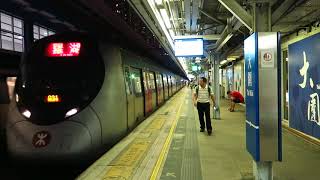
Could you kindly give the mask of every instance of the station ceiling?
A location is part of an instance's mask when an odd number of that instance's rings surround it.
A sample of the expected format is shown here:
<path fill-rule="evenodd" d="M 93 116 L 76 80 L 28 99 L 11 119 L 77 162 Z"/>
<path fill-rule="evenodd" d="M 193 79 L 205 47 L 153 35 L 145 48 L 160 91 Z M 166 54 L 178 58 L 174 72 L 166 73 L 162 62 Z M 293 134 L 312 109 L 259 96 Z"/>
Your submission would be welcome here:
<path fill-rule="evenodd" d="M 137 54 L 146 57 L 164 66 L 170 70 L 182 76 L 187 77 L 182 67 L 179 63 L 176 58 L 171 58 L 155 35 L 150 31 L 136 12 L 132 9 L 127 0 L 70 0 L 66 1 L 54 0 L 49 0 L 45 1 L 39 0 L 9 0 L 1 6 L 1 10 L 16 16 L 20 17 L 25 21 L 30 21 L 47 27 L 58 32 L 62 32 L 68 30 L 88 31 L 100 38 L 119 45 L 124 48 L 128 48 Z"/>
<path fill-rule="evenodd" d="M 174 56 L 172 45 L 167 38 L 173 39 L 177 36 L 182 36 L 191 35 L 205 38 L 205 48 L 207 52 L 211 51 L 218 52 L 226 58 L 229 56 L 236 57 L 241 57 L 243 54 L 243 40 L 251 34 L 250 30 L 244 25 L 221 3 L 228 0 L 75 0 L 66 1 L 50 0 L 46 1 L 34 0 L 10 0 L 3 4 L 1 8 L 2 9 L 16 15 L 33 19 L 38 22 L 48 27 L 54 26 L 53 29 L 66 30 L 84 30 L 93 32 L 106 38 L 121 42 L 126 45 L 135 45 L 130 48 L 135 48 L 142 54 L 146 52 L 160 63 L 182 75 L 186 75 L 180 63 Z M 290 34 L 301 29 L 306 29 L 313 25 L 319 26 L 320 8 L 320 0 L 270 0 L 272 7 L 272 30 L 281 32 L 283 36 Z M 159 23 L 150 4 L 156 4 L 156 9 L 164 9 L 169 17 L 170 28 L 166 28 L 166 34 Z M 265 2 L 269 0 L 229 0 L 227 1 L 237 2 L 245 11 L 249 11 L 251 2 Z M 230 37 L 226 40 L 222 37 L 228 23 L 232 28 Z M 129 41 L 135 43 L 125 43 Z"/>
<path fill-rule="evenodd" d="M 215 51 L 223 54 L 226 58 L 229 56 L 239 56 L 243 55 L 242 48 L 243 40 L 250 35 L 250 31 L 244 24 L 237 22 L 239 21 L 222 3 L 227 0 L 146 0 L 146 2 L 154 1 L 158 10 L 165 9 L 170 20 L 171 24 L 170 28 L 167 27 L 173 40 L 177 36 L 183 36 L 196 35 L 204 37 L 206 36 L 217 37 L 214 39 L 207 39 L 206 46 L 205 47 L 207 51 Z M 305 28 L 320 20 L 320 0 L 228 0 L 229 1 L 237 2 L 242 8 L 250 14 L 249 10 L 253 2 L 259 3 L 266 2 L 270 2 L 272 11 L 272 31 L 279 31 L 284 36 L 292 33 L 302 28 Z M 219 40 L 229 22 L 232 26 L 232 37 L 225 42 L 221 43 Z M 140 12 L 143 17 L 148 16 L 148 10 Z M 128 0 L 137 5 L 137 0 Z"/>

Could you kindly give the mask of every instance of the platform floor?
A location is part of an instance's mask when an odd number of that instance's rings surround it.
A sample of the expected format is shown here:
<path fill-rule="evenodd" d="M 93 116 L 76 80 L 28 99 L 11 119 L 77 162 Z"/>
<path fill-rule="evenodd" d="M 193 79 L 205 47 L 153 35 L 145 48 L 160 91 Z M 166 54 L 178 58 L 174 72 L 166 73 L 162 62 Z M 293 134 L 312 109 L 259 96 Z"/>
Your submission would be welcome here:
<path fill-rule="evenodd" d="M 190 89 L 184 88 L 163 106 L 141 124 L 130 134 L 109 151 L 78 177 L 78 179 L 135 179 L 139 180 L 148 179 L 158 179 L 169 180 L 173 179 L 194 180 L 228 180 L 253 179 L 252 166 L 252 160 L 245 147 L 245 109 L 241 106 L 237 106 L 235 112 L 231 113 L 227 111 L 228 101 L 221 101 L 221 120 L 212 120 L 214 130 L 212 135 L 208 136 L 206 132 L 199 132 L 199 124 L 196 110 L 192 105 Z M 316 145 L 312 144 L 284 129 L 283 130 L 283 162 L 274 162 L 274 180 L 316 180 L 320 179 L 320 173 L 319 169 L 320 161 L 320 147 Z"/>

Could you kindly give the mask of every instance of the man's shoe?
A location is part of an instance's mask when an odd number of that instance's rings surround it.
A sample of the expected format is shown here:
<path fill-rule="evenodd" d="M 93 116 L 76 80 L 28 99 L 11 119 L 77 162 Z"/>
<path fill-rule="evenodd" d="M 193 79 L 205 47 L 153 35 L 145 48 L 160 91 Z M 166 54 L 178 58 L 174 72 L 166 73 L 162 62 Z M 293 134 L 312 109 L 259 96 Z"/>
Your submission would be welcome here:
<path fill-rule="evenodd" d="M 210 135 L 212 134 L 212 130 L 207 130 L 209 136 Z"/>
<path fill-rule="evenodd" d="M 204 132 L 205 130 L 204 129 L 200 129 L 200 132 Z"/>

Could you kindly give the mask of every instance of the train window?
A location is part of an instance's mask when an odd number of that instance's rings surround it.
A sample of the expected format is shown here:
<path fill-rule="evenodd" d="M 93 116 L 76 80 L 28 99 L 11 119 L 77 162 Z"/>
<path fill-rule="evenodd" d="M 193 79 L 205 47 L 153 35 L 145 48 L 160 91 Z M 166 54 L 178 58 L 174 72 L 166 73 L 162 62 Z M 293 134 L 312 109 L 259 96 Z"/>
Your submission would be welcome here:
<path fill-rule="evenodd" d="M 164 86 L 167 87 L 167 80 L 166 75 L 163 75 L 163 78 Z"/>
<path fill-rule="evenodd" d="M 156 77 L 157 75 L 157 82 L 158 88 L 162 88 L 163 86 L 163 85 L 161 76 L 162 75 L 157 73 Z"/>
<path fill-rule="evenodd" d="M 134 88 L 136 95 L 139 94 L 143 93 L 142 92 L 141 83 L 140 73 L 136 70 L 132 72 L 131 77 L 134 87 Z"/>
<path fill-rule="evenodd" d="M 150 89 L 154 90 L 155 88 L 155 82 L 154 73 L 149 73 L 149 83 Z"/>
<path fill-rule="evenodd" d="M 127 94 L 131 95 L 132 93 L 131 80 L 129 80 L 133 77 L 130 75 L 129 69 L 127 66 L 125 69 L 125 76 L 126 90 Z"/>
<path fill-rule="evenodd" d="M 149 79 L 146 72 L 143 72 L 143 78 L 144 88 L 146 92 L 149 88 L 148 83 L 148 79 Z"/>
<path fill-rule="evenodd" d="M 138 93 L 142 93 L 142 91 L 140 79 L 136 78 L 135 81 L 136 79 L 135 88 L 135 92 Z"/>

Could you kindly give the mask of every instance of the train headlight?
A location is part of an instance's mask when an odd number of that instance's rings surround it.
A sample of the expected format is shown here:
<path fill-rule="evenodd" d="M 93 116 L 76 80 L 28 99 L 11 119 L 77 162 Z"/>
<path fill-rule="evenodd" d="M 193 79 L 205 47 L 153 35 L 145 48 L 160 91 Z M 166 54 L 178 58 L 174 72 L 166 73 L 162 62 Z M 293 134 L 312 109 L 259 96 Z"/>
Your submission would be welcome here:
<path fill-rule="evenodd" d="M 19 100 L 19 95 L 18 94 L 14 95 L 16 96 L 16 101 L 18 104 Z"/>
<path fill-rule="evenodd" d="M 30 118 L 31 116 L 31 112 L 28 110 L 24 110 L 22 113 L 22 115 L 26 117 L 26 118 Z"/>
<path fill-rule="evenodd" d="M 78 112 L 78 108 L 74 108 L 70 110 L 66 113 L 65 118 L 66 116 L 66 118 L 71 116 L 77 113 Z"/>

